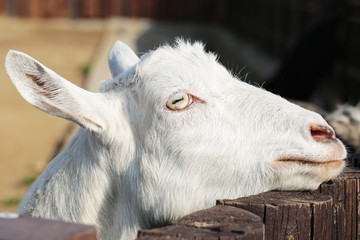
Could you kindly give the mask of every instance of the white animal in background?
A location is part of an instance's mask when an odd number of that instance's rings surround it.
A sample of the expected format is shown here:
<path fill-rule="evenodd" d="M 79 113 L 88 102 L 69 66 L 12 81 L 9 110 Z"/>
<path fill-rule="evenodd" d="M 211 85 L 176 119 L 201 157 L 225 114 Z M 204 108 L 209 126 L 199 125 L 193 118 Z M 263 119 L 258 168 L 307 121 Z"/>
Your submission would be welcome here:
<path fill-rule="evenodd" d="M 97 225 L 100 239 L 128 239 L 135 238 L 139 229 L 163 225 L 192 212 L 213 206 L 216 199 L 242 197 L 275 189 L 286 190 L 315 189 L 323 182 L 338 175 L 343 170 L 346 151 L 342 143 L 336 138 L 332 129 L 320 115 L 297 106 L 271 93 L 238 80 L 219 64 L 214 54 L 206 53 L 201 43 L 191 43 L 180 40 L 173 46 L 163 46 L 146 54 L 139 59 L 131 49 L 121 42 L 116 42 L 109 53 L 109 62 L 113 79 L 104 82 L 99 93 L 89 92 L 72 84 L 24 53 L 10 51 L 6 58 L 6 70 L 17 89 L 26 100 L 43 111 L 75 122 L 81 126 L 78 132 L 63 152 L 50 162 L 46 170 L 38 178 L 24 198 L 18 210 L 21 214 Z"/>
<path fill-rule="evenodd" d="M 346 144 L 352 148 L 355 153 L 360 153 L 360 104 L 359 102 L 356 106 L 345 104 L 339 105 L 336 109 L 325 117 L 331 126 L 336 130 L 337 134 L 344 142 Z"/>

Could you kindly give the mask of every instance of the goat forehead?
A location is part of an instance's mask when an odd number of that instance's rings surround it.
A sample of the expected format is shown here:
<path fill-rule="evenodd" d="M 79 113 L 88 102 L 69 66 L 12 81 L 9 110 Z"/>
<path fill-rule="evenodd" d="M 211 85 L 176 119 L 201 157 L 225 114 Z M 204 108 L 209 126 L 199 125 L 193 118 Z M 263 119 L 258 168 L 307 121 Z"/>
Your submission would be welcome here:
<path fill-rule="evenodd" d="M 156 95 L 153 97 L 167 98 L 172 94 L 179 91 L 185 91 L 193 94 L 199 97 L 204 97 L 208 94 L 219 92 L 224 86 L 224 82 L 230 82 L 234 79 L 229 72 L 214 59 L 206 59 L 206 55 L 204 58 L 197 58 L 191 55 L 191 53 L 182 54 L 178 54 L 174 50 L 172 54 L 160 52 L 159 54 L 156 53 L 143 61 L 139 65 L 136 72 L 136 76 L 138 83 L 136 87 L 138 91 Z"/>
<path fill-rule="evenodd" d="M 216 61 L 216 57 L 213 53 L 209 53 L 204 50 L 204 46 L 200 43 L 197 42 L 193 44 L 186 42 L 182 41 L 178 41 L 176 45 L 173 47 L 169 45 L 165 45 L 159 48 L 144 55 L 141 59 L 142 62 L 147 62 L 160 63 L 168 61 L 170 59 L 175 59 L 179 61 L 191 61 L 194 63 L 198 61 L 203 62 L 212 62 Z"/>
<path fill-rule="evenodd" d="M 211 53 L 206 53 L 201 45 L 193 45 L 186 43 L 181 43 L 175 47 L 165 46 L 161 47 L 154 51 L 150 52 L 142 57 L 138 67 L 138 73 L 142 74 L 153 73 L 165 75 L 168 73 L 186 73 L 182 70 L 186 70 L 189 73 L 195 74 L 202 71 L 208 71 L 212 68 L 218 65 L 215 55 Z"/>

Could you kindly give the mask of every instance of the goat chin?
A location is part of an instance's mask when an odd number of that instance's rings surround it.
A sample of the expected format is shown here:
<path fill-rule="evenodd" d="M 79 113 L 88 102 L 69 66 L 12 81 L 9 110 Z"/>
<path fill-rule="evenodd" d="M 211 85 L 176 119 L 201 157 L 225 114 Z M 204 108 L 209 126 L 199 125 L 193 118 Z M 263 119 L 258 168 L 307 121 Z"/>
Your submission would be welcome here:
<path fill-rule="evenodd" d="M 277 167 L 281 169 L 278 171 L 276 185 L 277 185 L 276 190 L 316 190 L 319 186 L 322 183 L 330 180 L 341 174 L 345 166 L 345 161 L 341 160 L 324 161 L 320 163 L 310 161 L 296 161 L 291 160 L 287 161 L 280 161 Z"/>

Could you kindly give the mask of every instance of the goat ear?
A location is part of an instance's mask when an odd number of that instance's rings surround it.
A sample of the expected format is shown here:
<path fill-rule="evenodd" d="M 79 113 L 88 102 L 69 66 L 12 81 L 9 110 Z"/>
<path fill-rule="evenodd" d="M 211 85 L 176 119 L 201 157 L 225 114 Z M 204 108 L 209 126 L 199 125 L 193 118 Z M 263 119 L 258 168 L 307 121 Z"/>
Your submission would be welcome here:
<path fill-rule="evenodd" d="M 139 59 L 135 53 L 125 44 L 120 41 L 116 41 L 111 48 L 108 57 L 108 62 L 111 73 L 113 78 L 114 78 L 132 66 L 136 64 L 139 60 Z"/>
<path fill-rule="evenodd" d="M 98 132 L 102 130 L 104 126 L 101 116 L 101 99 L 103 98 L 102 94 L 89 92 L 71 83 L 26 54 L 11 50 L 6 55 L 5 66 L 7 73 L 20 94 L 30 103 L 36 107 L 47 113 L 67 119 L 75 122 L 81 126 L 92 131 Z"/>

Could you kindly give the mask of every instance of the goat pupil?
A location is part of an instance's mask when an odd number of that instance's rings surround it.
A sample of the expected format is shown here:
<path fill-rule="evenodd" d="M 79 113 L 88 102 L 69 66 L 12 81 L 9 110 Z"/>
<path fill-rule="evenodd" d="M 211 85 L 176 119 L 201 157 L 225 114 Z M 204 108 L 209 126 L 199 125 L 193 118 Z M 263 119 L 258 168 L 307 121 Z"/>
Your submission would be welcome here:
<path fill-rule="evenodd" d="M 172 103 L 173 104 L 175 104 L 179 102 L 184 100 L 184 97 L 181 97 L 181 98 L 173 100 Z"/>

